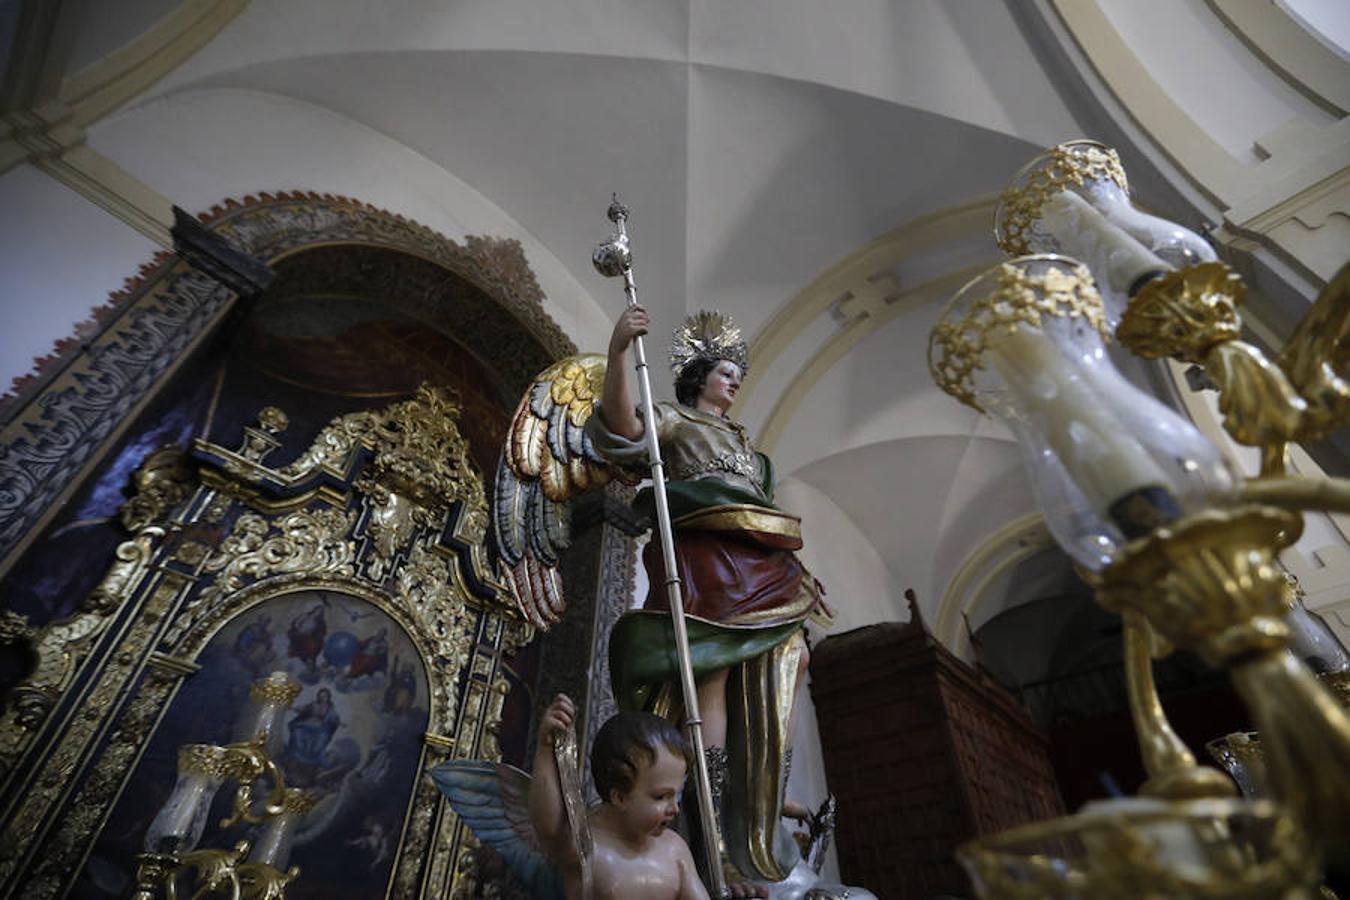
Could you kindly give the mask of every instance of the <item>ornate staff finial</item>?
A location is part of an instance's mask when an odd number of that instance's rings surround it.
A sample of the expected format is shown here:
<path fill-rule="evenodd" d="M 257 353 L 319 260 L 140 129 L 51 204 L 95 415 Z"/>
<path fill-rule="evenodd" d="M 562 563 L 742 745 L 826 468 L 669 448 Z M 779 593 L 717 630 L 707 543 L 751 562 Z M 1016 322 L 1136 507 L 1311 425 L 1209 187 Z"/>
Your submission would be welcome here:
<path fill-rule="evenodd" d="M 621 203 L 616 192 L 606 214 L 615 225 L 615 231 L 609 239 L 598 244 L 592 254 L 592 261 L 598 272 L 607 277 L 617 277 L 631 269 L 632 261 L 625 223 L 629 213 L 628 207 Z"/>

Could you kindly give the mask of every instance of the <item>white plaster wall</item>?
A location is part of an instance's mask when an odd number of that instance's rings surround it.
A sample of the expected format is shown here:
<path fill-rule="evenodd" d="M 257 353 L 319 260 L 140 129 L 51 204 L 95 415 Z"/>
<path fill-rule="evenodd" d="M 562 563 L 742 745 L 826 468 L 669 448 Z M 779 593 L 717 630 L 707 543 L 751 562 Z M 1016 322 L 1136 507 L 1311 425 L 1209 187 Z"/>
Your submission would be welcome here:
<path fill-rule="evenodd" d="M 919 436 L 973 434 L 981 418 L 933 385 L 927 364 L 928 336 L 943 307 L 937 301 L 896 317 L 866 337 L 812 386 L 771 454 L 783 475 L 793 473 L 819 459 L 875 444 Z M 915 468 L 901 460 L 896 472 L 901 476 Z M 756 404 L 769 404 L 769 397 L 757 396 Z"/>
<path fill-rule="evenodd" d="M 223 200 L 266 191 L 302 190 L 345 195 L 406 217 L 459 242 L 468 234 L 518 238 L 546 295 L 545 310 L 580 347 L 603 346 L 610 328 L 608 317 L 547 248 L 471 186 L 419 154 L 373 130 L 327 110 L 294 99 L 259 92 L 217 89 L 185 92 L 163 97 L 108 118 L 91 129 L 89 145 L 189 212 L 202 211 Z"/>
<path fill-rule="evenodd" d="M 204 77 L 277 60 L 326 54 L 398 50 L 523 50 L 694 62 L 814 82 L 941 113 L 1042 144 L 1053 143 L 1079 131 L 1003 5 L 985 0 L 907 0 L 903 4 L 880 0 L 824 5 L 806 0 L 742 0 L 738 2 L 586 0 L 542 4 L 525 0 L 462 0 L 453 4 L 428 4 L 419 0 L 255 0 L 213 43 L 155 90 L 173 90 Z"/>
<path fill-rule="evenodd" d="M 801 479 L 789 478 L 779 483 L 774 500 L 781 508 L 801 516 L 804 547 L 798 554 L 805 565 L 827 587 L 826 601 L 835 609 L 837 620 L 833 631 L 837 633 L 879 622 L 908 620 L 909 616 L 903 590 L 915 585 L 894 574 L 876 548 L 854 520 L 827 495 Z"/>
<path fill-rule="evenodd" d="M 6 393 L 14 379 L 31 372 L 35 358 L 49 354 L 57 340 L 70 337 L 92 309 L 100 305 L 160 249 L 158 245 L 82 197 L 28 164 L 0 174 L 0 312 L 5 326 L 0 329 L 0 394 Z"/>
<path fill-rule="evenodd" d="M 209 45 L 152 90 L 156 93 L 176 90 L 206 77 L 274 61 L 333 54 L 449 50 L 518 50 L 663 59 L 684 58 L 687 49 L 688 13 L 685 4 L 665 1 L 638 3 L 622 0 L 575 0 L 543 4 L 533 0 L 456 0 L 452 3 L 409 0 L 253 0 Z"/>
<path fill-rule="evenodd" d="M 803 549 L 798 553 L 804 564 L 827 588 L 826 600 L 836 611 L 836 623 L 831 633 L 837 634 L 873 623 L 908 620 L 909 614 L 901 585 L 859 526 L 825 494 L 799 479 L 788 478 L 778 484 L 774 498 L 778 506 L 802 516 Z M 814 706 L 808 688 L 804 688 L 799 704 L 792 772 L 787 795 L 814 810 L 829 793 Z M 837 858 L 832 846 L 822 873 L 827 881 L 838 881 Z M 812 641 L 817 642 L 825 636 L 813 628 Z"/>

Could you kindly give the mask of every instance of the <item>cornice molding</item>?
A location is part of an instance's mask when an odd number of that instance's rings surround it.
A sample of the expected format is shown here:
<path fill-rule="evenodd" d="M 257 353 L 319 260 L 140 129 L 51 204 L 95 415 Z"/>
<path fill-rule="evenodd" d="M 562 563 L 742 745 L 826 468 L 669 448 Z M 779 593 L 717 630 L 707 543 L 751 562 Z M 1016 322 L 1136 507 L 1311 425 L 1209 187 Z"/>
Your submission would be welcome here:
<path fill-rule="evenodd" d="M 1096 74 L 1150 138 L 1186 175 L 1196 187 L 1226 208 L 1244 190 L 1249 173 L 1178 105 L 1124 40 L 1096 0 L 1050 0 L 1052 7 Z"/>
<path fill-rule="evenodd" d="M 963 284 L 998 261 L 996 249 L 991 247 L 990 258 L 975 265 L 966 267 L 928 281 L 909 290 L 885 297 L 852 320 L 812 354 L 810 360 L 798 371 L 778 398 L 755 440 L 756 447 L 770 456 L 803 402 L 818 382 L 868 336 L 879 330 L 897 316 L 920 305 L 939 303 L 952 295 Z"/>
<path fill-rule="evenodd" d="M 964 626 L 968 617 L 982 608 L 987 600 L 989 588 L 997 578 L 1019 563 L 1056 545 L 1042 513 L 1032 512 L 1010 521 L 990 535 L 967 555 L 955 572 L 937 606 L 933 633 L 941 643 L 963 659 L 971 659 L 972 647 Z"/>
<path fill-rule="evenodd" d="M 31 160 L 36 167 L 166 249 L 174 247 L 170 232 L 173 222 L 173 202 L 82 142 L 54 155 L 41 157 Z"/>
<path fill-rule="evenodd" d="M 1342 117 L 1350 113 L 1350 63 L 1337 55 L 1301 26 L 1275 2 L 1254 3 L 1249 0 L 1206 0 L 1207 5 L 1268 67 L 1277 72 L 1295 89 L 1333 115 Z"/>
<path fill-rule="evenodd" d="M 34 24 L 25 33 L 32 39 L 15 41 L 31 45 L 29 53 L 14 59 L 6 75 L 0 145 L 0 173 L 27 160 L 42 165 L 43 160 L 64 156 L 85 142 L 86 128 L 149 88 L 204 46 L 248 5 L 248 0 L 186 0 L 132 42 L 61 81 L 53 96 L 42 96 L 40 83 L 43 71 L 50 67 L 49 51 L 51 38 L 50 16 L 41 16 L 41 9 L 55 10 L 60 4 L 35 0 L 25 5 L 24 18 Z M 30 7 L 38 11 L 29 16 Z"/>
<path fill-rule="evenodd" d="M 97 121 L 144 91 L 202 48 L 247 7 L 250 0 L 185 0 L 179 6 L 130 43 L 64 80 L 58 93 L 58 99 L 72 110 L 74 122 L 82 127 Z"/>
<path fill-rule="evenodd" d="M 909 221 L 853 252 L 824 271 L 773 316 L 752 339 L 750 355 L 754 364 L 731 414 L 765 401 L 765 380 L 772 365 L 790 351 L 800 335 L 826 315 L 833 320 L 830 335 L 810 351 L 774 399 L 768 415 L 756 429 L 755 445 L 771 455 L 814 386 L 861 342 L 895 318 L 918 305 L 942 302 L 965 282 L 1000 258 L 990 236 L 987 257 L 912 285 L 901 283 L 894 272 L 903 264 L 922 260 L 974 235 L 990 234 L 997 195 L 986 195 Z"/>

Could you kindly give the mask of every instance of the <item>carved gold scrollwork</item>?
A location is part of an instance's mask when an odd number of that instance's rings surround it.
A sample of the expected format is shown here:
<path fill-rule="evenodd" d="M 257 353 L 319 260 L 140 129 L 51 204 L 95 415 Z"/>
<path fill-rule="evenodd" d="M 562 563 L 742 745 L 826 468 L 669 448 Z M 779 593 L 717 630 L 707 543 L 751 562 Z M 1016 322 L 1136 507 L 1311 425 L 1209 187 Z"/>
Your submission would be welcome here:
<path fill-rule="evenodd" d="M 11 610 L 0 611 L 0 644 L 27 644 L 38 633 L 38 629 L 29 624 L 26 617 Z"/>
<path fill-rule="evenodd" d="M 458 401 L 447 391 L 422 384 L 413 399 L 391 406 L 376 424 L 377 451 L 373 465 L 374 476 L 379 482 L 408 497 L 418 505 L 437 510 L 446 509 L 451 502 L 461 499 L 472 505 L 484 506 L 481 481 L 475 474 L 468 457 L 468 446 L 455 425 L 461 410 Z"/>
<path fill-rule="evenodd" d="M 410 539 L 417 525 L 430 525 L 429 516 L 405 497 L 388 489 L 371 479 L 361 479 L 356 486 L 371 498 L 371 506 L 365 530 L 373 541 L 373 557 L 367 565 L 367 574 L 374 581 L 382 581 L 387 573 L 387 569 L 396 554 Z"/>
<path fill-rule="evenodd" d="M 447 671 L 459 671 L 466 662 L 474 640 L 474 630 L 471 612 L 464 604 L 462 595 L 454 588 L 447 560 L 423 543 L 413 547 L 406 562 L 396 574 L 395 581 L 399 598 L 433 639 L 437 658 L 429 661 L 434 667 Z"/>
<path fill-rule="evenodd" d="M 1346 264 L 1320 294 L 1312 310 L 1305 316 L 1279 356 L 1279 364 L 1308 405 L 1303 431 L 1309 437 L 1321 437 L 1350 421 L 1350 264 Z"/>
<path fill-rule="evenodd" d="M 1263 448 L 1262 475 L 1270 476 L 1284 473 L 1283 448 L 1286 442 L 1320 439 L 1350 420 L 1350 268 L 1346 266 L 1326 288 L 1277 359 L 1273 361 L 1260 349 L 1240 339 L 1241 319 L 1236 311 L 1245 291 L 1241 279 L 1223 263 L 1209 262 L 1178 270 L 1146 283 L 1131 300 L 1115 333 L 1122 344 L 1145 358 L 1169 357 L 1202 364 L 1220 392 L 1219 401 L 1224 427 L 1237 442 Z"/>
<path fill-rule="evenodd" d="M 484 486 L 455 423 L 460 409 L 450 394 L 424 386 L 414 397 L 385 409 L 339 417 L 290 467 L 270 468 L 263 461 L 285 423 L 282 411 L 265 408 L 237 451 L 198 440 L 202 488 L 190 507 L 176 487 L 187 470 L 171 453 L 152 454 L 137 486 L 147 496 L 126 506 L 131 521 L 160 523 L 177 505 L 187 509 L 177 541 L 160 545 L 167 532 L 151 524 L 118 550 L 118 559 L 76 617 L 50 629 L 32 629 L 17 616 L 0 619 L 0 639 L 31 640 L 41 649 L 75 651 L 67 667 L 60 653 L 43 656 L 42 674 L 54 687 L 11 706 L 0 729 L 0 761 L 8 764 L 33 749 L 19 713 L 40 726 L 78 662 L 111 616 L 142 597 L 124 635 L 93 679 L 81 704 L 87 708 L 36 761 L 25 799 L 0 830 L 7 853 L 0 853 L 0 883 L 17 876 L 34 886 L 34 900 L 54 900 L 61 895 L 149 739 L 180 677 L 190 673 L 197 654 L 230 619 L 259 602 L 298 590 L 337 590 L 376 604 L 406 631 L 427 666 L 431 739 L 425 753 L 498 756 L 496 732 L 509 683 L 500 657 L 526 642 L 533 632 L 481 596 L 481 584 L 493 585 L 484 544 L 488 521 Z M 394 876 L 395 896 L 449 896 L 457 885 L 453 864 L 466 835 L 429 780 L 415 787 Z M 205 866 L 231 863 L 244 898 L 277 896 L 292 873 L 251 869 L 227 857 L 194 859 Z M 260 807 L 247 786 L 235 799 L 235 817 L 254 816 Z M 280 783 L 250 769 L 243 780 L 271 787 Z M 449 674 L 469 671 L 469 697 L 459 697 L 460 682 Z M 84 761 L 99 734 L 109 737 L 94 758 Z M 327 476 L 318 490 L 300 482 L 320 474 Z M 451 524 L 455 551 L 440 543 Z M 362 451 L 371 454 L 361 471 L 352 470 Z M 235 881 L 226 876 L 219 886 L 232 895 Z M 135 677 L 147 660 L 146 676 L 136 688 Z M 477 595 L 467 586 L 471 568 Z M 213 536 L 228 523 L 225 538 Z"/>
<path fill-rule="evenodd" d="M 273 575 L 293 573 L 349 575 L 353 573 L 354 545 L 348 536 L 355 515 L 339 510 L 320 508 L 287 514 L 276 524 L 255 513 L 240 515 L 232 531 L 203 563 L 203 572 L 217 573 L 211 584 L 202 590 L 166 635 L 164 642 L 169 647 L 206 612 L 228 594 L 238 591 L 245 583 Z"/>
<path fill-rule="evenodd" d="M 152 524 L 159 524 L 169 511 L 187 498 L 193 486 L 194 473 L 181 449 L 174 444 L 156 449 L 146 457 L 133 476 L 133 484 L 137 492 L 120 510 L 121 521 L 128 531 L 135 533 Z"/>
<path fill-rule="evenodd" d="M 109 619 L 138 586 L 148 571 L 155 544 L 165 534 L 159 527 L 147 527 L 137 536 L 117 547 L 117 560 L 77 613 L 65 620 L 46 626 L 30 636 L 36 666 L 13 690 L 10 703 L 0 716 L 0 770 L 8 771 L 53 707 L 95 639 L 101 634 Z"/>

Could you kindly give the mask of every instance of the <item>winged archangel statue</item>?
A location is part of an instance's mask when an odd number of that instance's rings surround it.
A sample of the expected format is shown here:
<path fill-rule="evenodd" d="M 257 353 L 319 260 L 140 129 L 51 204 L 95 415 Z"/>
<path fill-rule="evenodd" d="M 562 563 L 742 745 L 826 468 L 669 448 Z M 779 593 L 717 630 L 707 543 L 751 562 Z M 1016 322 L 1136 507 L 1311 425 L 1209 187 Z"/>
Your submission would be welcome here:
<path fill-rule="evenodd" d="M 714 895 L 726 894 L 724 877 L 796 885 L 774 896 L 805 896 L 811 873 L 781 823 L 796 691 L 806 667 L 805 621 L 828 625 L 832 618 L 821 587 L 794 555 L 802 545 L 799 519 L 773 505 L 773 466 L 727 412 L 748 365 L 746 345 L 728 318 L 712 311 L 691 316 L 675 334 L 670 358 L 679 402 L 652 402 L 642 341 L 649 320 L 637 301 L 624 224 L 628 211 L 616 201 L 609 211 L 617 233 L 595 251 L 596 266 L 606 275 L 623 275 L 630 306 L 617 320 L 607 355 L 583 354 L 556 362 L 535 379 L 515 412 L 498 469 L 493 519 L 496 539 L 518 607 L 534 626 L 544 631 L 560 620 L 566 607 L 557 566 L 569 543 L 569 501 L 614 479 L 634 486 L 650 474 L 653 485 L 640 491 L 634 507 L 654 518 L 661 541 L 649 543 L 644 558 L 652 588 L 644 609 L 627 613 L 615 627 L 609 649 L 615 696 L 621 708 L 651 711 L 687 726 L 704 835 L 705 877 Z M 496 769 L 458 771 L 458 787 L 480 797 L 510 798 L 520 782 Z M 637 359 L 641 404 L 634 404 L 624 361 L 631 346 Z M 502 783 L 485 794 L 480 776 Z M 438 782 L 459 805 L 447 776 Z M 871 896 L 855 887 L 849 897 Z"/>
<path fill-rule="evenodd" d="M 546 630 L 558 621 L 566 606 L 557 567 L 570 542 L 568 503 L 590 489 L 599 488 L 616 479 L 633 486 L 641 481 L 642 474 L 611 463 L 600 455 L 584 429 L 601 394 L 606 368 L 605 356 L 591 353 L 566 358 L 549 367 L 537 377 L 515 411 L 497 471 L 493 521 L 495 536 L 519 610 L 537 629 Z"/>

